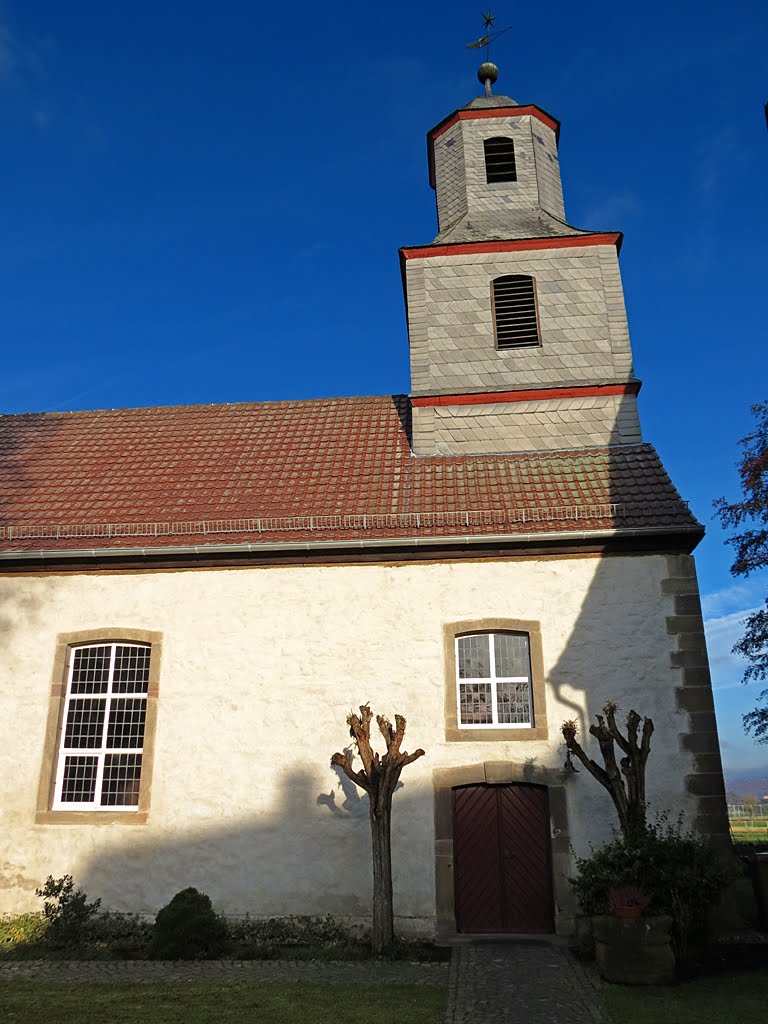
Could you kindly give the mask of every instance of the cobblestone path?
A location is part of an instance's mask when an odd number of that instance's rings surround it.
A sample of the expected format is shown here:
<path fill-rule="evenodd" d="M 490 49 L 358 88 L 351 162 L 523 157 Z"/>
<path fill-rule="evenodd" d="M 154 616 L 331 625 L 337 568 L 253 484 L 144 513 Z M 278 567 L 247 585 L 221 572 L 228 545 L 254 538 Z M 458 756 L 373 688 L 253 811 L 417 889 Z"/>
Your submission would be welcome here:
<path fill-rule="evenodd" d="M 595 988 L 582 968 L 564 949 L 545 942 L 531 943 L 484 943 L 454 947 L 449 978 L 449 994 L 446 1024 L 611 1024 L 602 1008 Z"/>
<path fill-rule="evenodd" d="M 448 963 L 277 961 L 55 961 L 45 960 L 0 962 L 0 983 L 16 979 L 59 982 L 150 983 L 200 981 L 260 981 L 358 983 L 448 986 L 447 1024 L 611 1024 L 600 1006 L 596 991 L 584 970 L 564 949 L 547 943 L 487 942 L 453 947 L 450 969 Z"/>

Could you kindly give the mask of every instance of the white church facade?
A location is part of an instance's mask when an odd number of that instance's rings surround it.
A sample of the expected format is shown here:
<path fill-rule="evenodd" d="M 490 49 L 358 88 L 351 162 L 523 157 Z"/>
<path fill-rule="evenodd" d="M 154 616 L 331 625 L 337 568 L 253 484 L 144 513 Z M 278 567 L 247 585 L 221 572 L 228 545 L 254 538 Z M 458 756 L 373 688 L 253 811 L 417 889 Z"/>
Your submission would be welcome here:
<path fill-rule="evenodd" d="M 69 874 L 106 908 L 151 914 L 190 884 L 210 895 L 217 910 L 234 915 L 327 914 L 364 921 L 370 913 L 370 835 L 365 797 L 330 767 L 330 756 L 350 743 L 344 718 L 360 704 L 408 718 L 405 747 L 427 752 L 404 772 L 392 809 L 395 922 L 402 931 L 448 938 L 458 932 L 570 933 L 576 909 L 568 882 L 574 858 L 609 836 L 614 817 L 608 797 L 587 775 L 565 772 L 561 722 L 576 719 L 582 738 L 606 699 L 653 718 L 656 726 L 647 772 L 652 809 L 676 813 L 717 842 L 727 835 L 722 772 L 692 550 L 704 534 L 642 434 L 618 259 L 621 234 L 577 230 L 565 221 L 554 117 L 537 107 L 486 94 L 446 117 L 428 136 L 430 175 L 437 197 L 439 233 L 432 243 L 400 250 L 411 357 L 410 395 L 3 416 L 0 420 L 0 665 L 1 913 L 35 909 L 34 889 L 49 875 Z"/>

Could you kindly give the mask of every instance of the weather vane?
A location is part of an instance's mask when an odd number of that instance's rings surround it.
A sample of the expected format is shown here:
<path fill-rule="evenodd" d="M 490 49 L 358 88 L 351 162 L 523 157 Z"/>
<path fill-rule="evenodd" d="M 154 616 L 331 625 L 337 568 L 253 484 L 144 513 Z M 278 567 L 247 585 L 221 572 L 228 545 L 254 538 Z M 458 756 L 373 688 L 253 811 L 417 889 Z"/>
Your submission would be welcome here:
<path fill-rule="evenodd" d="M 478 72 L 478 78 L 485 84 L 486 96 L 491 94 L 491 85 L 498 76 L 498 68 L 490 60 L 490 44 L 512 28 L 512 25 L 497 31 L 493 29 L 496 18 L 490 8 L 482 15 L 485 34 L 475 41 L 466 44 L 466 48 L 475 49 L 486 48 L 486 54 L 485 61 Z"/>

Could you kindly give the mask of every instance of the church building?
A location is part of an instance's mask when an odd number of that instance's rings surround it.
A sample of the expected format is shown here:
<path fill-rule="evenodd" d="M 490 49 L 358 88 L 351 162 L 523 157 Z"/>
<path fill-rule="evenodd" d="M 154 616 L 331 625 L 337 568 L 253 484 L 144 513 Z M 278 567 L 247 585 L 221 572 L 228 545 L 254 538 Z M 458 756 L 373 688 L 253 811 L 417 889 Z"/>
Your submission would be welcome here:
<path fill-rule="evenodd" d="M 621 233 L 574 228 L 565 218 L 558 153 L 559 122 L 542 108 L 490 92 L 497 70 L 486 63 L 479 74 L 486 93 L 448 115 L 428 133 L 429 176 L 438 202 L 435 240 L 399 250 L 410 348 L 411 392 L 403 395 L 0 416 L 0 807 L 0 913 L 38 909 L 35 887 L 67 873 L 106 909 L 153 914 L 182 888 L 197 886 L 222 914 L 258 916 L 325 915 L 365 922 L 370 916 L 371 865 L 367 797 L 330 765 L 331 754 L 350 745 L 346 714 L 369 701 L 374 712 L 408 719 L 404 747 L 427 752 L 404 771 L 393 805 L 394 918 L 399 931 L 447 940 L 459 933 L 569 934 L 576 909 L 568 881 L 577 855 L 609 838 L 616 816 L 606 794 L 586 772 L 568 771 L 560 725 L 574 719 L 587 749 L 589 722 L 609 699 L 656 722 L 647 774 L 651 813 L 669 811 L 717 842 L 728 835 L 721 765 L 693 552 L 704 533 L 642 435 L 619 263 Z"/>

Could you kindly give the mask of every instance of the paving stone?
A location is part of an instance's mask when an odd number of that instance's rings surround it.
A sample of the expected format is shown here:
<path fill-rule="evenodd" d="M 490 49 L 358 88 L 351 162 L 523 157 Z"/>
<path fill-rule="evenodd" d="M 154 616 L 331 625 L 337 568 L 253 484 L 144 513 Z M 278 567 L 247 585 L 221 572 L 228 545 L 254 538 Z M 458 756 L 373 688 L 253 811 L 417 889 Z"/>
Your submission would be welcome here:
<path fill-rule="evenodd" d="M 449 998 L 445 1024 L 609 1024 L 609 1019 L 601 1007 L 595 986 L 583 968 L 565 949 L 546 943 L 484 943 L 454 947 L 449 980 Z"/>
<path fill-rule="evenodd" d="M 66 983 L 95 982 L 118 984 L 148 984 L 194 981 L 258 981 L 358 983 L 448 986 L 448 1004 L 444 1024 L 611 1024 L 600 1004 L 595 981 L 565 949 L 546 943 L 490 943 L 453 947 L 450 969 L 448 963 L 275 961 L 8 961 L 0 963 L 0 982 L 20 979 Z"/>

